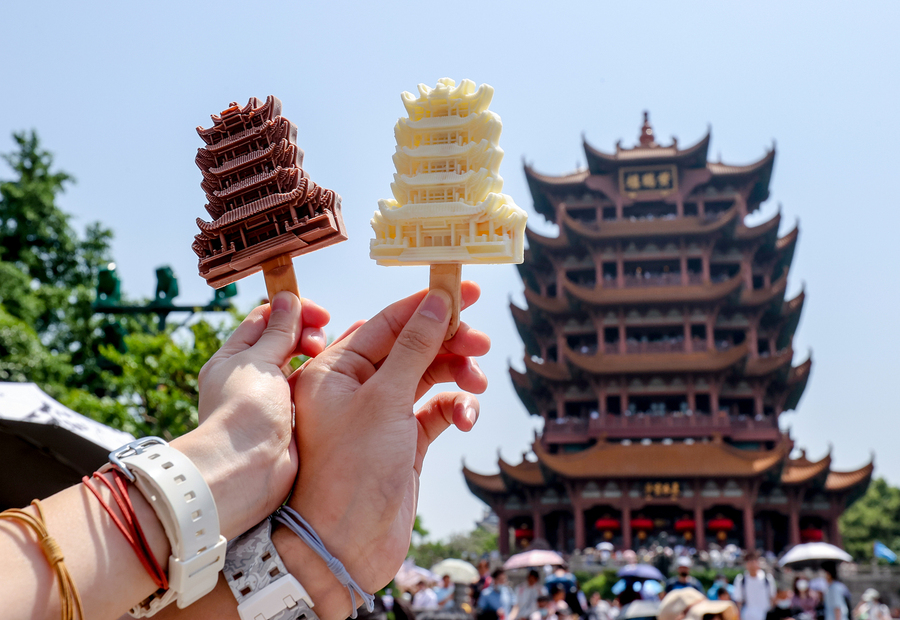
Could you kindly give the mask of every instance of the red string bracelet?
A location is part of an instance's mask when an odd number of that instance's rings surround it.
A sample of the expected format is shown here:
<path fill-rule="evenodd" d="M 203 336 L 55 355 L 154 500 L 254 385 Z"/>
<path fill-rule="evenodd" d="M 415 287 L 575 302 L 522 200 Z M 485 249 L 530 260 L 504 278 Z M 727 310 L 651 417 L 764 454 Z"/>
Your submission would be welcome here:
<path fill-rule="evenodd" d="M 82 482 L 92 492 L 131 546 L 143 566 L 159 589 L 165 590 L 169 588 L 167 576 L 152 551 L 138 520 L 128 493 L 126 483 L 120 472 L 112 470 L 114 485 L 106 477 L 98 472 L 94 472 L 92 476 L 99 479 L 110 491 L 122 515 L 122 520 L 117 516 L 110 505 L 105 501 L 87 476 L 83 477 Z"/>

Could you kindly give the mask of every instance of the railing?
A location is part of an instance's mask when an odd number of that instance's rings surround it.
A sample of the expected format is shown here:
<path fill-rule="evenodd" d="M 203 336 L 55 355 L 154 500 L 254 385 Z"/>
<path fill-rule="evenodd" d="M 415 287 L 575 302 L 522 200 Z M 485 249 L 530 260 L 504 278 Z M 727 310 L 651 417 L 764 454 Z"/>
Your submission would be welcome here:
<path fill-rule="evenodd" d="M 654 353 L 678 353 L 687 351 L 683 338 L 654 341 L 639 341 L 632 339 L 626 340 L 625 354 L 631 354 Z M 692 352 L 703 352 L 708 350 L 708 345 L 705 339 L 697 338 L 693 338 L 691 342 L 691 348 Z M 613 343 L 604 343 L 603 350 L 605 354 L 619 354 L 619 342 Z"/>
<path fill-rule="evenodd" d="M 751 416 L 721 414 L 714 416 L 706 412 L 647 412 L 616 414 L 607 414 L 603 417 L 578 418 L 574 417 L 550 418 L 545 425 L 544 434 L 557 440 L 566 436 L 592 436 L 611 431 L 661 431 L 683 429 L 708 429 L 720 431 L 778 430 L 777 416 L 770 415 L 758 419 Z"/>

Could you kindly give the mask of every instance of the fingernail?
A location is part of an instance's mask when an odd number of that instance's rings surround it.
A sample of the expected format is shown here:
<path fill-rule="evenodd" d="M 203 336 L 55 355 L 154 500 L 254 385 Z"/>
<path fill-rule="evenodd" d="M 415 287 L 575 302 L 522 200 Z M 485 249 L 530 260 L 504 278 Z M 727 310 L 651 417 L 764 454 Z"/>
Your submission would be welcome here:
<path fill-rule="evenodd" d="M 314 341 L 319 342 L 324 345 L 326 342 L 325 333 L 320 329 L 318 329 L 308 334 L 308 338 Z"/>
<path fill-rule="evenodd" d="M 479 375 L 484 376 L 484 374 L 476 360 L 473 358 L 468 358 L 469 363 L 472 370 Z"/>
<path fill-rule="evenodd" d="M 272 312 L 289 312 L 292 305 L 292 301 L 288 292 L 280 292 L 273 298 L 271 305 Z"/>
<path fill-rule="evenodd" d="M 465 415 L 466 419 L 473 425 L 474 425 L 477 419 L 477 411 L 472 407 L 470 406 L 466 408 Z"/>
<path fill-rule="evenodd" d="M 449 303 L 449 297 L 446 292 L 437 289 L 430 291 L 418 309 L 418 313 L 438 322 L 442 322 L 447 318 Z"/>

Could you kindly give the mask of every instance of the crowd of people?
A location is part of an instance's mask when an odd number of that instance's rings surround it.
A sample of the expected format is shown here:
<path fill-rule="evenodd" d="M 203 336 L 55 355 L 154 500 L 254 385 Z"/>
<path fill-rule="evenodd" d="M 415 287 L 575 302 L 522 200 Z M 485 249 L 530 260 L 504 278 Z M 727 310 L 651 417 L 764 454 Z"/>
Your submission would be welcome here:
<path fill-rule="evenodd" d="M 838 579 L 836 562 L 822 562 L 819 567 L 776 577 L 767 567 L 766 558 L 751 551 L 739 558 L 742 568 L 730 581 L 724 572 L 719 572 L 712 584 L 706 586 L 693 575 L 694 563 L 689 555 L 677 556 L 672 563 L 672 576 L 666 580 L 624 576 L 611 587 L 611 595 L 604 599 L 597 590 L 586 595 L 575 576 L 564 568 L 530 569 L 522 582 L 514 587 L 509 584 L 507 573 L 501 568 L 490 570 L 486 559 L 479 564 L 479 580 L 466 589 L 455 588 L 446 574 L 441 587 L 433 588 L 423 581 L 418 584 L 411 600 L 412 609 L 417 612 L 456 610 L 478 620 L 632 620 L 640 619 L 683 620 L 891 620 L 891 611 L 875 588 L 866 590 L 854 607 L 848 588 Z M 637 562 L 637 555 L 633 552 L 629 552 L 626 561 Z"/>

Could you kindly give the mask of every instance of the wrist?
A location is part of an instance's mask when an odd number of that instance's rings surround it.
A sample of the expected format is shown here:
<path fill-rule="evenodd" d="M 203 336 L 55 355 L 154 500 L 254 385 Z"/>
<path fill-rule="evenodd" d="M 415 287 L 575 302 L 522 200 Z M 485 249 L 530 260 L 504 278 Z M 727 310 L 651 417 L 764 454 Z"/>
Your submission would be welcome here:
<path fill-rule="evenodd" d="M 249 529 L 264 518 L 274 509 L 265 498 L 266 485 L 261 478 L 267 470 L 258 455 L 246 452 L 236 452 L 232 449 L 222 449 L 222 445 L 232 448 L 233 443 L 221 427 L 213 422 L 207 422 L 202 429 L 195 430 L 174 440 L 171 445 L 187 456 L 198 469 L 212 492 L 216 505 L 219 521 L 220 533 L 227 539 L 231 539 Z"/>
<path fill-rule="evenodd" d="M 342 586 L 321 558 L 292 532 L 283 526 L 277 526 L 272 533 L 272 540 L 286 568 L 300 583 L 310 596 L 314 605 L 313 610 L 321 620 L 341 620 L 350 616 L 352 610 L 349 593 L 346 587 Z"/>

